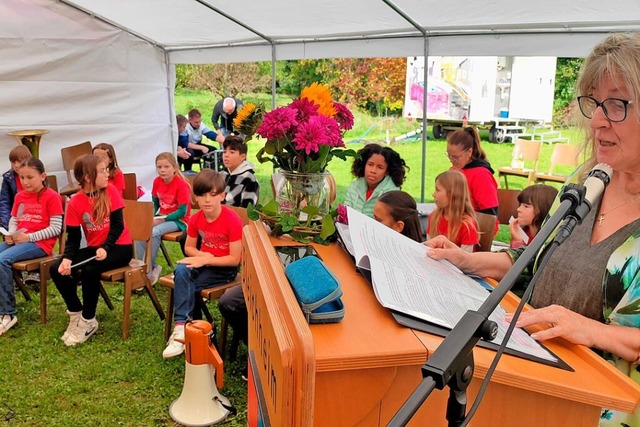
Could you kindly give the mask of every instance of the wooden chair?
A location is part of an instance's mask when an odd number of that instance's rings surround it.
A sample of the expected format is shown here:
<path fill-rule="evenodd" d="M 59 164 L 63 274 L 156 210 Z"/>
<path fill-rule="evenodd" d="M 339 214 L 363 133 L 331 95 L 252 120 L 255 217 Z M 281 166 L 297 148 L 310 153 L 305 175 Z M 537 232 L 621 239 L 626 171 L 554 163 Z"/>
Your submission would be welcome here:
<path fill-rule="evenodd" d="M 57 179 L 55 175 L 48 175 L 47 174 L 46 179 L 50 188 L 57 192 L 58 192 L 58 188 Z"/>
<path fill-rule="evenodd" d="M 233 287 L 242 285 L 242 274 L 240 271 L 234 280 L 224 285 L 202 290 L 199 295 L 200 298 L 196 298 L 196 303 L 199 304 L 199 308 L 205 316 L 209 322 L 213 322 L 213 318 L 210 313 L 206 305 L 206 301 L 217 300 L 223 295 L 225 291 Z M 165 317 L 164 338 L 166 342 L 169 338 L 173 319 L 173 289 L 174 287 L 173 274 L 164 276 L 159 279 L 159 284 L 169 289 L 166 313 Z M 224 358 L 228 333 L 228 324 L 224 318 L 222 318 L 219 345 L 219 351 L 222 358 Z M 250 221 L 245 208 L 229 206 L 232 209 L 239 215 L 243 222 L 243 226 L 247 225 Z M 232 354 L 234 354 L 238 344 L 235 334 L 232 343 Z"/>
<path fill-rule="evenodd" d="M 125 187 L 123 194 L 123 198 L 129 200 L 138 200 L 137 187 L 137 179 L 135 173 L 124 173 Z"/>
<path fill-rule="evenodd" d="M 66 172 L 68 184 L 60 189 L 59 192 L 61 195 L 68 196 L 72 195 L 80 189 L 80 185 L 76 183 L 73 174 L 73 168 L 76 159 L 82 155 L 87 154 L 91 154 L 92 150 L 91 142 L 89 141 L 82 142 L 84 143 L 62 148 L 61 152 L 63 168 Z"/>
<path fill-rule="evenodd" d="M 64 253 L 66 238 L 66 227 L 64 224 L 58 239 L 58 252 L 48 256 L 14 262 L 12 265 L 13 278 L 16 285 L 27 301 L 31 301 L 31 297 L 28 290 L 28 286 L 24 283 L 23 276 L 23 272 L 32 273 L 39 272 L 40 282 L 39 288 L 40 294 L 40 323 L 44 325 L 47 321 L 47 290 L 48 280 L 50 279 L 49 268 L 52 263 Z M 63 210 L 66 209 L 66 202 L 67 198 L 63 196 Z"/>
<path fill-rule="evenodd" d="M 539 157 L 541 149 L 542 142 L 522 139 L 517 139 L 514 146 L 512 154 L 512 159 L 521 159 L 524 163 L 525 167 L 522 168 L 514 168 L 513 165 L 506 167 L 502 167 L 498 169 L 498 181 L 502 177 L 504 177 L 505 186 L 508 190 L 508 185 L 507 176 L 515 176 L 527 178 L 527 187 L 533 181 L 533 177 L 537 170 Z M 526 167 L 528 165 L 533 167 Z"/>
<path fill-rule="evenodd" d="M 491 251 L 491 247 L 494 235 L 495 228 L 496 222 L 496 216 L 484 213 L 476 212 L 476 220 L 478 224 L 479 239 L 479 243 L 475 251 Z"/>
<path fill-rule="evenodd" d="M 578 145 L 566 143 L 556 143 L 552 151 L 550 168 L 548 173 L 534 173 L 534 183 L 549 181 L 563 183 L 567 180 L 567 175 L 557 173 L 555 168 L 558 166 L 570 166 L 575 169 L 578 166 L 579 162 L 580 149 Z"/>
<path fill-rule="evenodd" d="M 498 188 L 498 200 L 499 204 L 498 209 L 498 220 L 500 224 L 509 224 L 509 220 L 513 215 L 513 217 L 517 216 L 516 212 L 518 207 L 519 207 L 519 203 L 517 198 L 521 190 L 506 189 Z"/>
<path fill-rule="evenodd" d="M 123 329 L 122 336 L 124 340 L 128 339 L 129 332 L 131 298 L 134 290 L 145 289 L 161 320 L 164 320 L 164 313 L 147 275 L 151 265 L 151 240 L 153 225 L 153 202 L 140 202 L 132 200 L 125 200 L 124 220 L 130 232 L 132 240 L 145 242 L 145 258 L 142 262 L 134 258 L 130 265 L 102 273 L 101 280 L 111 282 L 122 282 L 124 286 Z M 107 296 L 104 301 L 109 301 Z M 104 298 L 106 293 L 102 293 Z"/>

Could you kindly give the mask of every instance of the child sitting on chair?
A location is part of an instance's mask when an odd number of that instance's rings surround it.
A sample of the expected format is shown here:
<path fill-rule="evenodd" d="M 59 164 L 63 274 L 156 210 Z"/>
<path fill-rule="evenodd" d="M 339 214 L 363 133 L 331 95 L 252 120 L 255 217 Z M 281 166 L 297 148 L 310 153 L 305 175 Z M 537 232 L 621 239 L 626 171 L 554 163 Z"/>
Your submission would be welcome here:
<path fill-rule="evenodd" d="M 251 203 L 255 206 L 259 197 L 259 184 L 254 174 L 254 165 L 246 160 L 248 149 L 242 138 L 238 136 L 231 135 L 226 137 L 223 146 L 224 151 L 223 156 L 223 162 L 226 170 L 221 173 L 226 180 L 225 199 L 225 204 L 245 208 Z"/>
<path fill-rule="evenodd" d="M 179 261 L 174 274 L 174 330 L 163 353 L 164 358 L 175 357 L 184 351 L 184 334 L 184 325 L 191 317 L 196 303 L 195 298 L 200 290 L 218 286 L 228 283 L 235 279 L 241 259 L 242 220 L 232 209 L 221 204 L 225 197 L 225 181 L 221 174 L 210 169 L 204 169 L 196 175 L 193 184 L 193 190 L 200 210 L 191 216 L 188 224 L 185 250 L 187 257 Z M 200 248 L 196 245 L 198 236 L 202 237 Z"/>

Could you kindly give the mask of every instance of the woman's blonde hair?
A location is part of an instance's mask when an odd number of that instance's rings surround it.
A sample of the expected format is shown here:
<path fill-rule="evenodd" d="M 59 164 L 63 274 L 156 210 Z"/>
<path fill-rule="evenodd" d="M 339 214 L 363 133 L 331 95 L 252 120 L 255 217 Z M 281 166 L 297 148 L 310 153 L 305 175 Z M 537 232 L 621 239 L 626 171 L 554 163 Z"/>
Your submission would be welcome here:
<path fill-rule="evenodd" d="M 445 191 L 448 197 L 449 203 L 445 209 L 437 208 L 430 218 L 428 236 L 432 238 L 438 235 L 437 227 L 440 220 L 444 215 L 448 222 L 447 238 L 454 241 L 463 223 L 467 223 L 477 229 L 477 224 L 474 212 L 471 203 L 466 178 L 461 172 L 452 170 L 441 173 L 436 177 L 435 182 L 440 184 Z"/>
<path fill-rule="evenodd" d="M 640 78 L 640 33 L 614 33 L 605 38 L 602 42 L 595 46 L 583 63 L 576 85 L 576 96 L 590 95 L 606 76 L 610 76 L 620 81 L 628 92 L 634 105 L 630 112 L 632 117 L 640 121 Z M 590 170 L 597 162 L 596 157 L 596 146 L 594 135 L 589 130 L 587 118 L 582 117 L 579 121 L 586 134 L 584 149 L 589 159 L 586 164 L 586 170 Z M 632 118 L 628 116 L 627 120 Z"/>
<path fill-rule="evenodd" d="M 96 185 L 96 179 L 98 175 L 98 164 L 105 163 L 103 159 L 93 154 L 85 154 L 76 159 L 74 166 L 74 177 L 80 184 L 84 192 L 90 194 L 93 207 L 91 221 L 95 223 L 100 223 L 110 216 L 111 206 L 110 200 L 106 192 L 106 188 L 98 189 Z"/>

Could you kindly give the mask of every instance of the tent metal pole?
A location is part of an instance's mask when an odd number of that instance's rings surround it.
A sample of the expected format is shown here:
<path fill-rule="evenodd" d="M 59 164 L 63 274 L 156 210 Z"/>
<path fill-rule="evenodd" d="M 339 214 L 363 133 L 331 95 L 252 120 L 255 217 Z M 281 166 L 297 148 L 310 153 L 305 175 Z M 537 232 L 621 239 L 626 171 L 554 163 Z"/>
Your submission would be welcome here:
<path fill-rule="evenodd" d="M 271 43 L 272 57 L 271 63 L 272 81 L 272 89 L 271 87 L 272 95 L 272 109 L 275 109 L 276 105 L 276 51 L 275 44 Z"/>
<path fill-rule="evenodd" d="M 423 66 L 423 83 L 424 81 L 423 95 L 422 130 L 422 157 L 421 180 L 421 203 L 425 203 L 426 179 L 427 155 L 427 107 L 428 69 L 427 65 L 429 49 L 429 38 L 425 36 L 424 39 L 424 49 L 423 53 L 424 57 Z"/>

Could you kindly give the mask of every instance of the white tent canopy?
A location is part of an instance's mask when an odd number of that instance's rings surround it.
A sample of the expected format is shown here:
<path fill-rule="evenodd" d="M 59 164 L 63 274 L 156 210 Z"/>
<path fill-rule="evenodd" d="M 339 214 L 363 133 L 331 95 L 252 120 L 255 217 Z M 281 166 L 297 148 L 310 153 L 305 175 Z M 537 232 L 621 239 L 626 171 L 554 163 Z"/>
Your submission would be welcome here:
<path fill-rule="evenodd" d="M 5 132 L 24 129 L 50 129 L 50 133 L 43 137 L 41 156 L 47 168 L 64 181 L 59 148 L 86 140 L 114 143 L 123 170 L 136 170 L 141 181 L 148 186 L 154 174 L 153 160 L 160 151 L 173 151 L 175 146 L 173 96 L 175 63 L 210 63 L 339 57 L 372 57 L 424 55 L 525 55 L 582 56 L 607 33 L 613 31 L 637 31 L 640 27 L 640 3 L 636 0 L 619 0 L 614 8 L 595 0 L 539 0 L 535 2 L 520 0 L 348 0 L 268 0 L 245 2 L 192 0 L 1 0 L 0 5 L 0 53 L 0 140 L 5 156 L 16 141 Z"/>

